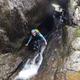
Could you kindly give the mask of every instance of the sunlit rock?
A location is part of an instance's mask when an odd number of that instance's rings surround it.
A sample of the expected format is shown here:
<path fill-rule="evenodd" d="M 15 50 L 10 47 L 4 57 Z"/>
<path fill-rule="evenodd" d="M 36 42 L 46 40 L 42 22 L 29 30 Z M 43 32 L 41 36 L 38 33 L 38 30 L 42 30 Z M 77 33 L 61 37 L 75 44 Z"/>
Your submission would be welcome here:
<path fill-rule="evenodd" d="M 66 65 L 66 69 L 69 70 L 76 71 L 80 71 L 80 51 L 74 51 L 70 57 L 68 59 Z"/>
<path fill-rule="evenodd" d="M 73 20 L 76 25 L 77 23 L 80 27 L 80 7 L 78 5 L 76 9 L 75 8 L 74 19 Z"/>
<path fill-rule="evenodd" d="M 70 9 L 69 14 L 70 12 L 70 16 L 72 16 L 72 19 L 73 23 L 80 26 L 80 4 L 79 6 L 80 2 L 79 3 L 80 0 L 70 0 L 70 8 L 69 6 Z"/>
<path fill-rule="evenodd" d="M 77 37 L 72 43 L 72 48 L 76 50 L 80 50 L 80 37 Z"/>

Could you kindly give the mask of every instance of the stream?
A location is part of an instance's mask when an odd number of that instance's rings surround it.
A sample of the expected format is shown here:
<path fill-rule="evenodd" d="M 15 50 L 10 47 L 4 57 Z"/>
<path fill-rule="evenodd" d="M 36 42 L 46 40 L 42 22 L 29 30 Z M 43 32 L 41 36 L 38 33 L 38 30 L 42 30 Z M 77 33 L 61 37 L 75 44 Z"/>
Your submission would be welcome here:
<path fill-rule="evenodd" d="M 43 46 L 41 50 L 39 54 L 38 52 L 34 57 L 33 59 L 28 59 L 23 68 L 19 73 L 14 80 L 25 80 L 29 79 L 38 74 L 38 71 L 42 63 L 43 59 L 43 53 L 46 47 L 44 45 L 44 48 Z M 37 60 L 38 58 L 38 62 Z"/>

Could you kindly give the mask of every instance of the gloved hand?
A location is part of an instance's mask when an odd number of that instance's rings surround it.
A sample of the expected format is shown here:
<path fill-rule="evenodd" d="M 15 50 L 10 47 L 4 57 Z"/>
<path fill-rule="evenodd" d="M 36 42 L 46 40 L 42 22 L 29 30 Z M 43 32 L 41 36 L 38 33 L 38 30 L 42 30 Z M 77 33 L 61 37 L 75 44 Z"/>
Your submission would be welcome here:
<path fill-rule="evenodd" d="M 25 44 L 25 46 L 28 46 L 28 44 Z"/>
<path fill-rule="evenodd" d="M 47 42 L 45 42 L 45 45 L 47 45 Z"/>

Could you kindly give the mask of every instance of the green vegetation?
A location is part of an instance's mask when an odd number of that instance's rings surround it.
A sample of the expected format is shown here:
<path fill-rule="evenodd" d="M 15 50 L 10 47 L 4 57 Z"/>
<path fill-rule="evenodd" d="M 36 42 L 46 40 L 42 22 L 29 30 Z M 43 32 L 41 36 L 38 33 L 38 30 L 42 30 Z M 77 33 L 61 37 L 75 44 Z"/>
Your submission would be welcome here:
<path fill-rule="evenodd" d="M 75 32 L 75 36 L 78 37 L 80 37 L 80 28 L 77 28 Z"/>

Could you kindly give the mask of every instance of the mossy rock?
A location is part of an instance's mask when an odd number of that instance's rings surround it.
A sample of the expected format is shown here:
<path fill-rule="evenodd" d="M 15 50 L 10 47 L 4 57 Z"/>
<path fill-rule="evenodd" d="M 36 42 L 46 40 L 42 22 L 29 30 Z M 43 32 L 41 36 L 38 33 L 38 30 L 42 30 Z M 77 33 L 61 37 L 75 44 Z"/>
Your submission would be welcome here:
<path fill-rule="evenodd" d="M 75 32 L 75 36 L 78 37 L 80 37 L 80 28 L 77 28 Z"/>

